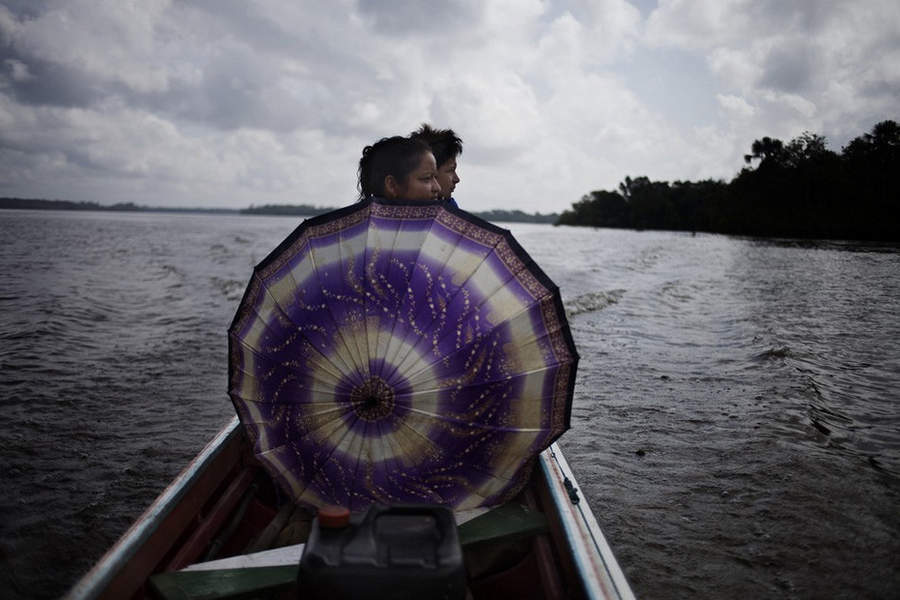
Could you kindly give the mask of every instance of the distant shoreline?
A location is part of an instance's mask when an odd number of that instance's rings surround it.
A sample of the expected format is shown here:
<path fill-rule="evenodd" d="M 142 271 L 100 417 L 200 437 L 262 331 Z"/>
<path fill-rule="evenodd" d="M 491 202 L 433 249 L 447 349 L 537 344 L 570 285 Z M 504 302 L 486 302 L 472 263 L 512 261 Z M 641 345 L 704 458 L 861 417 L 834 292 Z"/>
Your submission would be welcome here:
<path fill-rule="evenodd" d="M 273 205 L 253 206 L 243 209 L 209 208 L 148 207 L 129 203 L 119 203 L 105 206 L 95 202 L 80 202 L 31 198 L 2 197 L 0 201 L 0 209 L 95 211 L 112 212 L 139 212 L 197 214 L 263 215 L 270 216 L 293 216 L 310 217 L 332 211 L 335 207 L 318 207 L 307 205 Z M 539 213 L 529 214 L 519 210 L 494 210 L 483 212 L 471 213 L 489 221 L 543 223 L 554 224 L 559 217 L 558 213 L 543 214 Z"/>
<path fill-rule="evenodd" d="M 205 208 L 151 207 L 136 205 L 132 203 L 120 203 L 112 205 L 102 205 L 95 202 L 78 202 L 63 200 L 54 200 L 30 198 L 2 197 L 0 201 L 0 209 L 49 210 L 92 211 L 115 212 L 164 212 L 218 214 L 239 214 L 241 209 L 213 208 Z"/>

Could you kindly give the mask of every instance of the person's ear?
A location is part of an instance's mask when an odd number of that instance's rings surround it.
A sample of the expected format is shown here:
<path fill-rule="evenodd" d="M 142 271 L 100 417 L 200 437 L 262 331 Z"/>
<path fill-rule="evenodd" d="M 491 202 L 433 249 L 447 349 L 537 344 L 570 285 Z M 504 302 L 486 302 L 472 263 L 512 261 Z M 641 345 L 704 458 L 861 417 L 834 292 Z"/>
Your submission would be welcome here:
<path fill-rule="evenodd" d="M 395 199 L 399 197 L 401 189 L 399 183 L 396 178 L 392 175 L 388 175 L 385 177 L 384 184 L 385 194 L 388 199 Z"/>

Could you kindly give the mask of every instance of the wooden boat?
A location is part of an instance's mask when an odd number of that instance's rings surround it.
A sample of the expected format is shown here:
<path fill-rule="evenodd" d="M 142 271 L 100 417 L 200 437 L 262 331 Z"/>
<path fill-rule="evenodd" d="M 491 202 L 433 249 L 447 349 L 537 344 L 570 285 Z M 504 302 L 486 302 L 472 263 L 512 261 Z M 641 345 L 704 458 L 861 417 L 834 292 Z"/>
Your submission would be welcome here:
<path fill-rule="evenodd" d="M 290 543 L 302 538 L 312 515 L 286 501 L 254 457 L 238 420 L 234 419 L 215 437 L 104 556 L 68 593 L 67 600 L 105 599 L 255 597 L 298 598 L 296 583 L 302 544 Z M 458 530 L 466 561 L 468 598 L 569 598 L 632 599 L 631 590 L 587 503 L 580 497 L 574 476 L 556 443 L 541 454 L 528 486 L 515 502 L 479 515 L 457 514 Z"/>

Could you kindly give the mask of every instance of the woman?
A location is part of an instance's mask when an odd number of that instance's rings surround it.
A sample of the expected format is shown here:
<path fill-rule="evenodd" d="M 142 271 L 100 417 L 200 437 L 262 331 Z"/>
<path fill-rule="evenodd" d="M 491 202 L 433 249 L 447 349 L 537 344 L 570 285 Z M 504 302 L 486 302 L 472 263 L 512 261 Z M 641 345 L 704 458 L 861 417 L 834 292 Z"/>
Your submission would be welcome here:
<path fill-rule="evenodd" d="M 437 165 L 429 145 L 420 139 L 412 139 L 400 136 L 394 136 L 382 139 L 370 146 L 364 148 L 359 164 L 358 175 L 358 188 L 360 193 L 359 200 L 374 196 L 395 200 L 419 201 L 423 202 L 436 200 L 440 197 L 441 189 L 437 179 Z"/>

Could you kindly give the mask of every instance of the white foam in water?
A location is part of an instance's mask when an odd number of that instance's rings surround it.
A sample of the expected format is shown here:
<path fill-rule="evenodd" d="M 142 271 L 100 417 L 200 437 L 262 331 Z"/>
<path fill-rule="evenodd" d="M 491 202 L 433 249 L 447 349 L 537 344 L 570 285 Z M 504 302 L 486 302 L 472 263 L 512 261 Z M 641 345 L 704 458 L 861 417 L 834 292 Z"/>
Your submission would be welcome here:
<path fill-rule="evenodd" d="M 624 290 L 613 290 L 609 291 L 598 291 L 586 293 L 564 302 L 564 306 L 567 318 L 571 318 L 580 314 L 598 311 L 618 302 L 624 294 Z"/>

